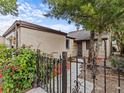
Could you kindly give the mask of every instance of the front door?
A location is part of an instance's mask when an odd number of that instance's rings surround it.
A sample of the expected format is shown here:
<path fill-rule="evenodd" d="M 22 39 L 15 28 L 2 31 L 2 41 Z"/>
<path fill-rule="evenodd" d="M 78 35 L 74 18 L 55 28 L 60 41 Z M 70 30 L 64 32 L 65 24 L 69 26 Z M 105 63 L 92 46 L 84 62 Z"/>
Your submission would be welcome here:
<path fill-rule="evenodd" d="M 82 42 L 78 42 L 77 44 L 78 46 L 78 57 L 82 57 Z"/>

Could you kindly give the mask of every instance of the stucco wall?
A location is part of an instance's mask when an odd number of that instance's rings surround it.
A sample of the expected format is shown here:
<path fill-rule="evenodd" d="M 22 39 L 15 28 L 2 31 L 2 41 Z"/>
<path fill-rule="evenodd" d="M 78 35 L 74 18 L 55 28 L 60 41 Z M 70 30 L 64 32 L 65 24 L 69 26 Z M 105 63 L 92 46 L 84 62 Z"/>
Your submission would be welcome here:
<path fill-rule="evenodd" d="M 86 41 L 82 41 L 82 55 L 86 57 L 88 57 L 89 52 L 90 51 L 86 49 Z"/>
<path fill-rule="evenodd" d="M 16 41 L 14 44 L 14 38 L 13 37 L 17 38 L 16 37 L 16 34 L 14 30 L 12 32 L 5 37 L 5 45 L 9 48 L 11 48 L 11 46 L 16 47 Z"/>
<path fill-rule="evenodd" d="M 0 36 L 0 44 L 4 44 L 5 39 L 4 38 Z"/>
<path fill-rule="evenodd" d="M 19 44 L 20 48 L 23 44 L 30 46 L 31 45 L 33 49 L 39 49 L 44 52 L 54 56 L 55 57 L 59 57 L 59 55 L 63 52 L 61 51 L 66 51 L 66 45 L 65 47 L 66 41 L 66 37 L 63 35 L 56 34 L 48 32 L 40 31 L 38 31 L 31 29 L 21 27 L 19 33 L 18 31 L 19 35 L 18 37 L 19 39 Z"/>
<path fill-rule="evenodd" d="M 75 56 L 75 48 L 74 43 L 74 39 L 67 38 L 69 41 L 69 47 L 70 45 L 69 49 L 66 49 L 67 53 L 68 53 L 68 57 L 73 56 Z"/>
<path fill-rule="evenodd" d="M 73 45 L 73 51 L 72 56 L 77 56 L 78 52 L 78 46 L 76 42 L 74 42 Z"/>

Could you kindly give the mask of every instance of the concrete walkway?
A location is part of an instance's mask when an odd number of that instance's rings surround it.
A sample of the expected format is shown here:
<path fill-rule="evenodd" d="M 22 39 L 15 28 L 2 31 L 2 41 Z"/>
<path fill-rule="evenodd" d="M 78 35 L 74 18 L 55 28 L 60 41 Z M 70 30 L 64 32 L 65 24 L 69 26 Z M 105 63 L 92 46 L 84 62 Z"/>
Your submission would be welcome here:
<path fill-rule="evenodd" d="M 43 89 L 39 87 L 40 88 L 35 88 L 25 93 L 47 93 L 47 92 L 43 90 Z"/>

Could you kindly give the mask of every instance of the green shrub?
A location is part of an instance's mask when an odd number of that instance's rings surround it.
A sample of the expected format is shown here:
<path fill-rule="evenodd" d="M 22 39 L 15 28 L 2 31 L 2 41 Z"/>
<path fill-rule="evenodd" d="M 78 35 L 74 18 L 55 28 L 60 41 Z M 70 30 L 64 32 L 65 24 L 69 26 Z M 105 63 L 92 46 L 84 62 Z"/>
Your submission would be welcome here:
<path fill-rule="evenodd" d="M 4 44 L 0 44 L 0 50 L 2 50 L 6 48 L 6 47 Z"/>
<path fill-rule="evenodd" d="M 111 65 L 114 67 L 124 68 L 124 58 L 117 56 L 113 56 L 110 61 L 111 61 Z"/>
<path fill-rule="evenodd" d="M 36 53 L 33 51 L 29 49 L 25 49 L 19 48 L 21 49 L 6 49 L 2 51 L 1 50 L 0 56 L 0 60 L 1 66 L 0 66 L 2 70 L 3 78 L 3 93 L 22 93 L 24 90 L 32 87 L 32 83 L 34 78 L 36 67 Z"/>

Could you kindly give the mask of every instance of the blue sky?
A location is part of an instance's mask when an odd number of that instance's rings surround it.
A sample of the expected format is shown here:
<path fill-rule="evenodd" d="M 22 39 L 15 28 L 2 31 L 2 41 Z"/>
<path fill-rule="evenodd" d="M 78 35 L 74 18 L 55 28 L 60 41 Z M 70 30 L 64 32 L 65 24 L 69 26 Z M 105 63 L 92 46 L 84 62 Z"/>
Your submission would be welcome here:
<path fill-rule="evenodd" d="M 68 23 L 68 22 L 64 20 L 58 20 L 54 18 L 49 18 L 42 15 L 48 11 L 48 6 L 43 4 L 42 1 L 43 0 L 18 0 L 19 7 L 18 8 L 19 12 L 19 16 L 17 17 L 10 15 L 5 16 L 1 15 L 0 16 L 0 35 L 2 35 L 12 24 L 15 20 L 21 20 L 33 23 L 47 27 L 51 28 L 65 32 L 68 32 L 76 30 L 76 28 L 74 24 L 75 23 L 69 24 Z"/>

